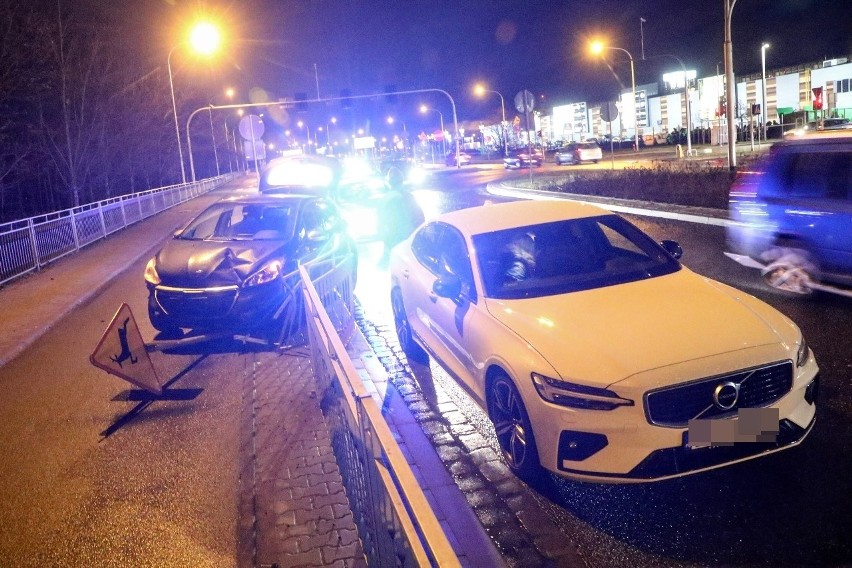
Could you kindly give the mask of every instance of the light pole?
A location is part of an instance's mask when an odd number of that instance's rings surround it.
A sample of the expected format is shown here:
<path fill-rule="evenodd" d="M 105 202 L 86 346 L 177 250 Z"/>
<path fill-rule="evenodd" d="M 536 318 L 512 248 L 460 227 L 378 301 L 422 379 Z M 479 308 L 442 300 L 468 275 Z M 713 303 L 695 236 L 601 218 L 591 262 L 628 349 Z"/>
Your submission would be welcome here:
<path fill-rule="evenodd" d="M 406 125 L 404 121 L 399 121 L 402 123 L 403 133 L 403 151 L 404 155 L 407 155 L 407 130 Z M 387 125 L 393 125 L 396 119 L 392 116 L 387 116 Z"/>
<path fill-rule="evenodd" d="M 208 108 L 209 114 L 209 118 L 211 131 L 212 143 L 214 151 L 214 159 L 216 166 L 217 177 L 221 175 L 219 166 L 215 135 L 214 126 L 212 118 L 212 104 Z"/>
<path fill-rule="evenodd" d="M 507 140 L 508 136 L 506 131 L 507 129 L 504 98 L 503 98 L 502 94 L 494 90 L 487 89 L 482 85 L 475 85 L 474 89 L 475 95 L 482 96 L 485 92 L 497 94 L 499 96 L 501 103 L 502 120 L 501 127 L 501 134 L 504 144 L 504 157 L 508 156 Z"/>
<path fill-rule="evenodd" d="M 431 111 L 438 113 L 440 118 L 440 124 L 442 139 L 442 149 L 443 155 L 446 155 L 446 145 L 444 124 L 443 117 L 442 113 L 438 110 L 434 108 L 429 107 L 425 105 L 420 105 L 420 112 L 425 114 L 426 112 Z"/>
<path fill-rule="evenodd" d="M 618 47 L 604 45 L 601 41 L 596 41 L 591 44 L 590 49 L 593 54 L 601 54 L 604 49 L 623 51 L 628 57 L 630 61 L 632 91 L 634 114 L 635 151 L 639 152 L 639 131 L 638 108 L 636 104 L 636 91 L 635 78 L 634 61 L 632 55 L 625 49 Z"/>
<path fill-rule="evenodd" d="M 190 33 L 189 42 L 190 46 L 198 53 L 204 55 L 208 55 L 214 52 L 218 47 L 220 39 L 219 33 L 216 27 L 209 23 L 202 22 L 195 25 Z M 169 79 L 170 91 L 173 107 L 173 112 L 175 125 L 182 179 L 182 183 L 186 184 L 186 173 L 183 158 L 179 124 L 177 114 L 171 63 L 171 59 L 172 55 L 176 49 L 185 44 L 181 43 L 172 47 L 167 56 L 167 64 Z"/>
<path fill-rule="evenodd" d="M 763 121 L 763 138 L 765 143 L 767 137 L 767 129 L 768 107 L 766 96 L 766 51 L 770 46 L 770 44 L 764 42 L 761 46 L 762 81 L 762 99 L 761 114 Z"/>
<path fill-rule="evenodd" d="M 691 137 L 692 133 L 691 110 L 689 92 L 689 80 L 687 76 L 686 68 L 682 60 L 677 56 L 670 54 L 662 54 L 654 57 L 670 57 L 676 60 L 680 66 L 683 73 L 684 79 L 685 104 L 686 116 L 687 142 L 687 156 L 692 156 L 692 148 Z"/>
<path fill-rule="evenodd" d="M 304 128 L 306 130 L 307 138 L 306 136 L 307 140 L 306 146 L 310 147 L 311 136 L 309 126 L 301 120 L 297 121 L 297 125 L 300 129 Z"/>
<path fill-rule="evenodd" d="M 734 121 L 735 89 L 732 49 L 732 36 L 731 25 L 732 13 L 737 0 L 724 0 L 724 40 L 723 49 L 725 64 L 726 94 L 726 114 L 728 134 L 728 147 L 729 169 L 736 170 L 736 133 Z"/>

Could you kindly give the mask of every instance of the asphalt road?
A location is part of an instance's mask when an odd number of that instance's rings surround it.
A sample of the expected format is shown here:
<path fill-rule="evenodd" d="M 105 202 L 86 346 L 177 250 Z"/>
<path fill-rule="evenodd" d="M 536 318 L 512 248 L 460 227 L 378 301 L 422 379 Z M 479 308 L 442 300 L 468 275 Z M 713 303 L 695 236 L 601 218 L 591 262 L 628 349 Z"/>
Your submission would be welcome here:
<path fill-rule="evenodd" d="M 596 485 L 552 478 L 536 489 L 526 487 L 521 496 L 536 503 L 539 511 L 518 516 L 530 542 L 552 541 L 549 531 L 555 526 L 576 551 L 571 560 L 592 567 L 633 566 L 835 566 L 852 565 L 852 479 L 849 473 L 852 460 L 852 350 L 847 328 L 852 318 L 852 300 L 823 294 L 807 299 L 786 297 L 762 284 L 756 271 L 742 267 L 724 256 L 724 228 L 636 216 L 627 217 L 657 240 L 672 238 L 684 247 L 683 263 L 695 272 L 723 282 L 758 297 L 792 318 L 801 327 L 821 367 L 821 388 L 816 427 L 801 446 L 772 456 L 698 475 L 653 484 L 631 485 Z M 486 183 L 507 177 L 499 167 L 484 167 L 437 172 L 418 195 L 430 208 L 427 217 L 443 210 L 472 206 L 496 198 L 483 192 Z M 429 366 L 409 365 L 399 380 L 410 374 L 441 411 L 448 412 L 445 400 L 450 397 L 467 422 L 497 450 L 489 420 L 433 361 Z M 394 342 L 386 298 L 387 288 L 378 284 L 359 293 L 367 316 Z M 474 504 L 502 500 L 510 512 L 519 496 L 496 483 L 482 485 L 459 473 L 460 485 L 471 487 L 467 499 Z M 517 530 L 502 530 L 499 525 L 488 527 L 499 548 L 506 552 L 510 564 L 549 563 L 548 545 L 538 546 L 541 555 L 525 562 L 511 556 L 519 549 Z M 484 523 L 492 523 L 495 513 L 479 516 Z M 515 527 L 515 518 L 505 518 L 506 527 Z M 529 174 L 525 171 L 509 173 L 510 177 Z M 490 478 L 485 470 L 476 480 Z M 555 167 L 546 166 L 534 175 Z"/>

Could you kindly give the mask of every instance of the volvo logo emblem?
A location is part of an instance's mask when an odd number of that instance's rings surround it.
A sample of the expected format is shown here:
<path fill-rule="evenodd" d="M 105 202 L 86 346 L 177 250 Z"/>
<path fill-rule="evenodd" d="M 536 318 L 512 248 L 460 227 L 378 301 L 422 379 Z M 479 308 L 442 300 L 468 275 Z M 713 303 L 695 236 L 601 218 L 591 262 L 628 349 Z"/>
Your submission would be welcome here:
<path fill-rule="evenodd" d="M 716 407 L 721 410 L 726 411 L 733 409 L 737 404 L 739 395 L 740 385 L 732 382 L 725 382 L 717 385 L 713 393 L 713 402 Z"/>

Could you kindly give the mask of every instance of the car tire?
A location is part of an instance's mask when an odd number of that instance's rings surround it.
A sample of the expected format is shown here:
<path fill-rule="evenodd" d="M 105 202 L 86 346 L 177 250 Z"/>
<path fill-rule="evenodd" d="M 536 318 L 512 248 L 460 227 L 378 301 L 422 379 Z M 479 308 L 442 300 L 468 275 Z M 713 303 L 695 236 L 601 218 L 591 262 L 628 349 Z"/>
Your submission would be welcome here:
<path fill-rule="evenodd" d="M 391 293 L 391 300 L 395 327 L 397 338 L 401 348 L 408 358 L 419 363 L 424 363 L 428 361 L 428 356 L 421 346 L 414 340 L 409 320 L 403 302 L 401 290 L 398 288 L 394 288 Z"/>
<path fill-rule="evenodd" d="M 816 275 L 819 271 L 807 250 L 794 243 L 781 243 L 762 255 L 763 261 L 768 261 L 766 266 L 762 271 L 762 275 L 767 285 L 780 291 L 793 296 L 808 296 L 814 293 L 813 284 L 817 283 Z"/>
<path fill-rule="evenodd" d="M 530 420 L 519 392 L 511 378 L 501 370 L 490 383 L 488 398 L 488 412 L 495 429 L 502 454 L 510 470 L 520 479 L 532 484 L 538 482 L 541 475 L 541 466 Z"/>

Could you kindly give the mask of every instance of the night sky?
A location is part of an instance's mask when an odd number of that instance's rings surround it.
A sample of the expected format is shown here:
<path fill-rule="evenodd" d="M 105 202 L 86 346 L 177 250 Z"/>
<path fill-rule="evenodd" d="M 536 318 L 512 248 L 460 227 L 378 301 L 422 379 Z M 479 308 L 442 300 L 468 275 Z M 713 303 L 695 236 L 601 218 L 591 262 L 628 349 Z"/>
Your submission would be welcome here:
<path fill-rule="evenodd" d="M 723 0 L 588 1 L 428 0 L 237 0 L 215 3 L 145 0 L 129 3 L 99 2 L 102 10 L 122 10 L 113 16 L 136 31 L 127 35 L 149 44 L 143 48 L 153 59 L 162 58 L 163 45 L 177 40 L 182 24 L 196 15 L 212 15 L 229 31 L 227 55 L 213 71 L 217 80 L 234 84 L 243 93 L 258 87 L 274 100 L 305 92 L 311 99 L 317 95 L 317 78 L 321 97 L 339 96 L 345 88 L 355 95 L 382 92 L 390 86 L 399 90 L 436 88 L 448 91 L 455 99 L 461 119 L 490 118 L 499 112 L 499 98 L 493 95 L 480 100 L 471 94 L 472 85 L 478 80 L 504 95 L 509 113 L 515 93 L 526 88 L 540 98 L 541 106 L 584 100 L 595 102 L 616 96 L 621 84 L 630 87 L 629 64 L 623 52 L 607 51 L 612 70 L 586 53 L 589 38 L 607 36 L 611 44 L 628 50 L 636 61 L 637 84 L 656 80 L 662 72 L 676 70 L 676 62 L 659 54 L 675 54 L 702 76 L 711 75 L 722 60 Z M 848 0 L 737 0 L 733 14 L 734 68 L 738 75 L 760 72 L 760 43 L 769 42 L 767 69 L 852 55 L 852 16 Z M 400 115 L 410 112 L 412 121 L 424 120 L 415 110 L 422 101 L 449 112 L 446 100 L 434 95 L 401 97 L 395 104 Z"/>

